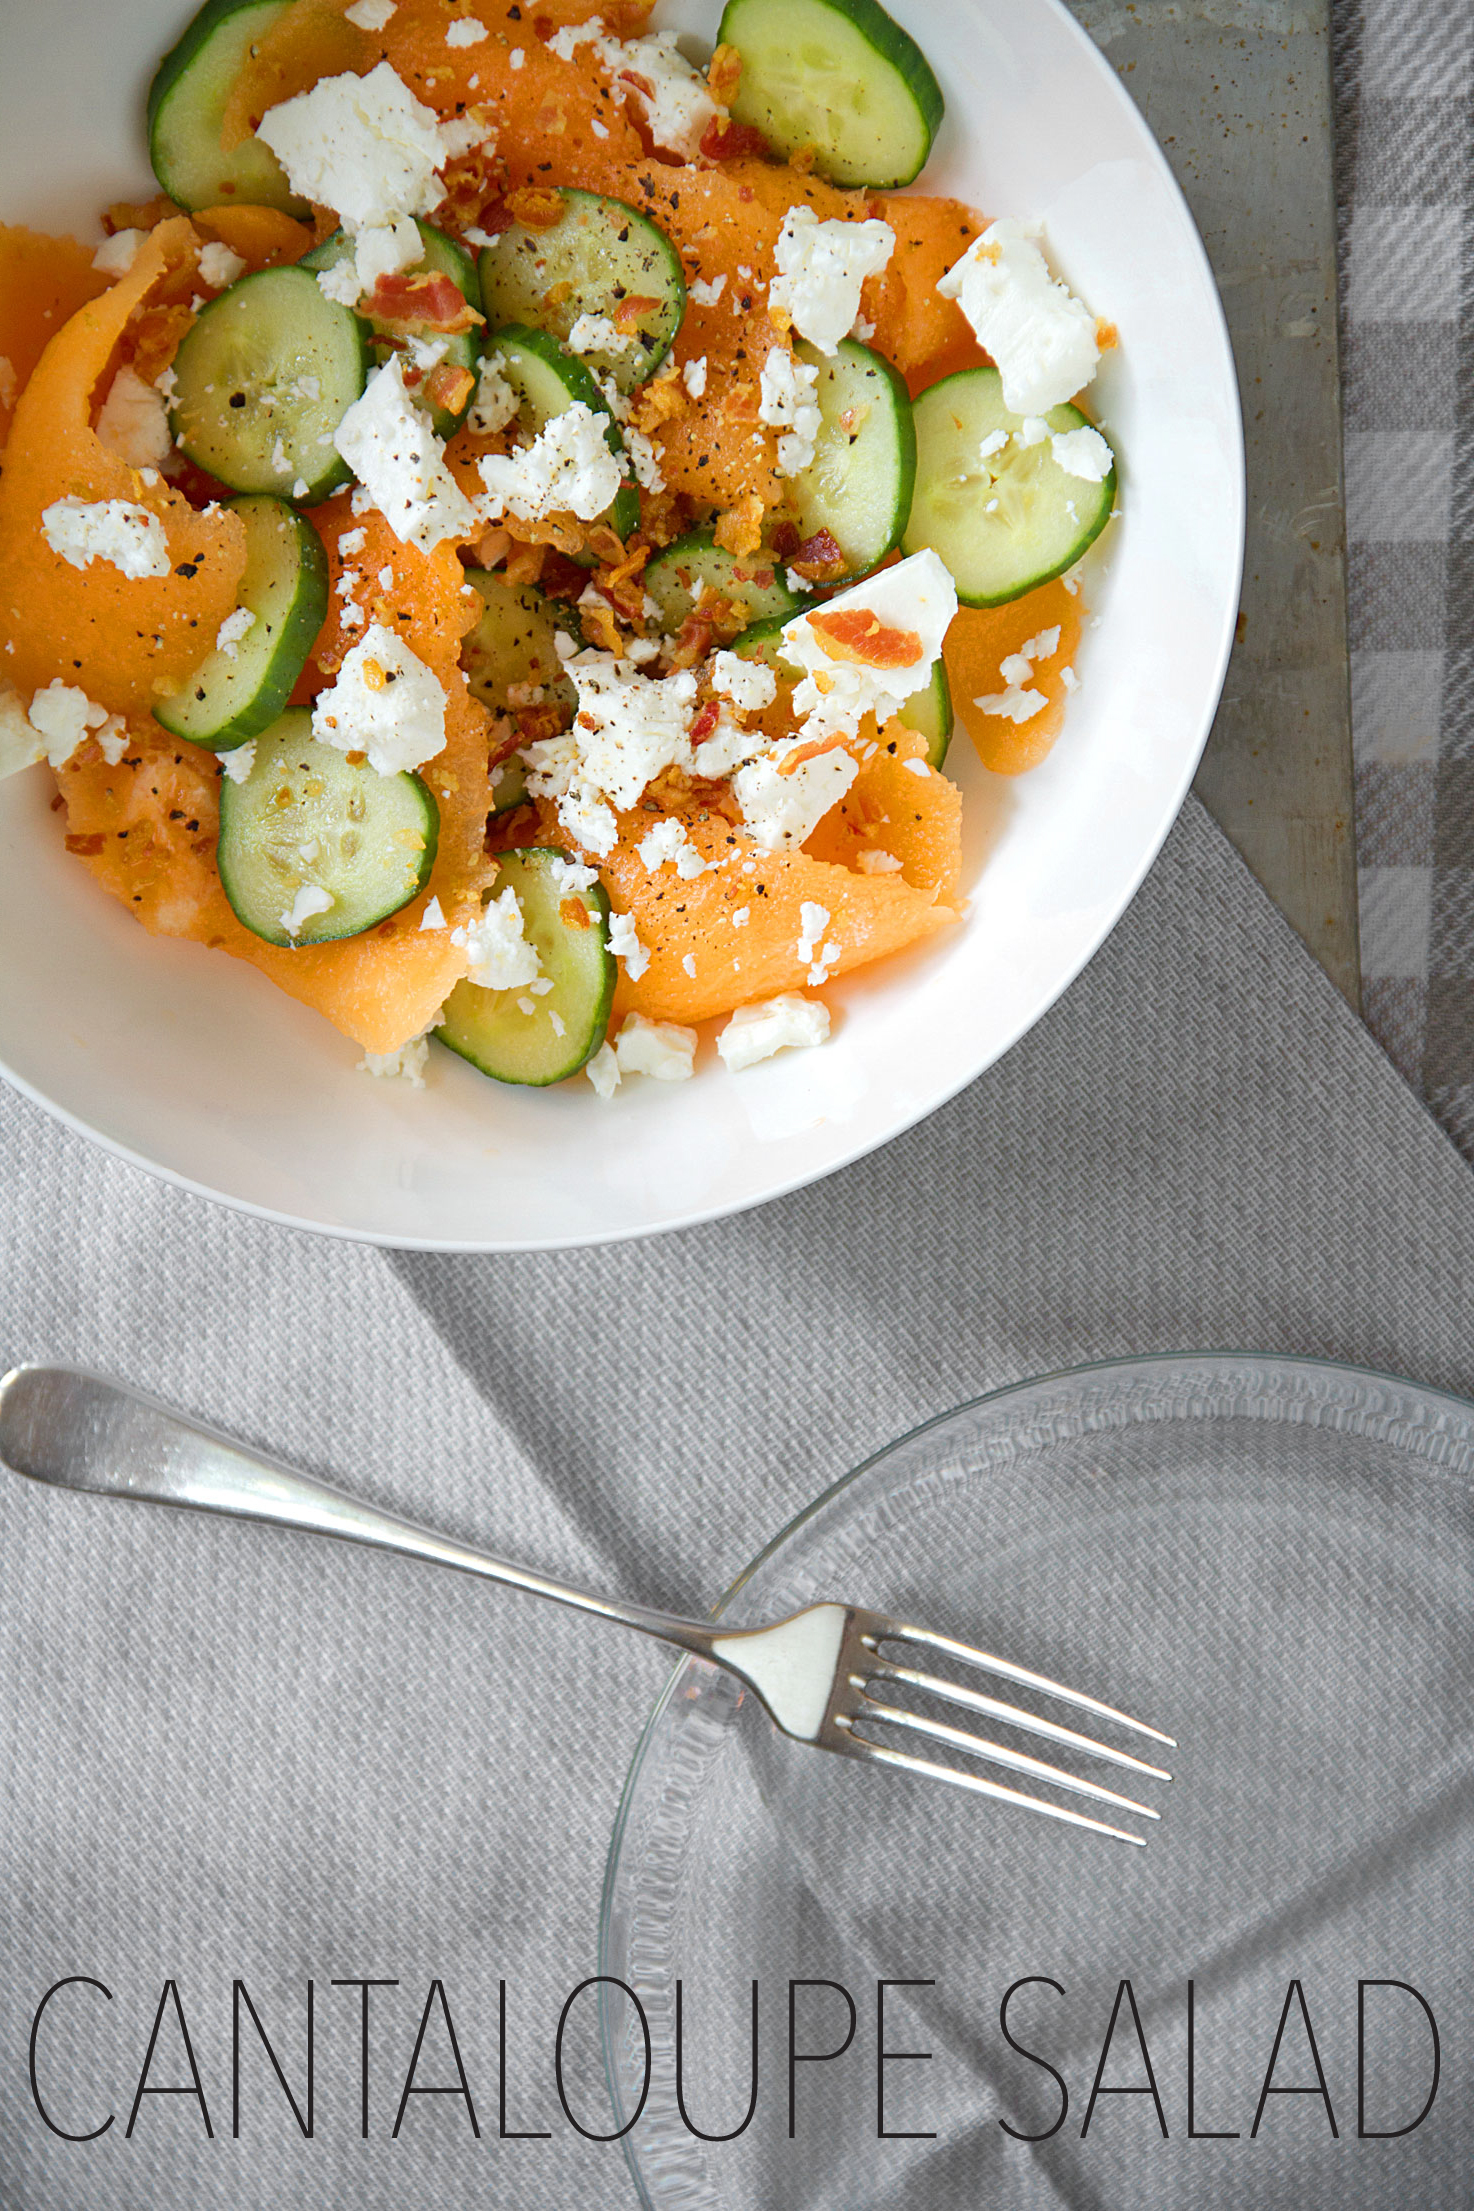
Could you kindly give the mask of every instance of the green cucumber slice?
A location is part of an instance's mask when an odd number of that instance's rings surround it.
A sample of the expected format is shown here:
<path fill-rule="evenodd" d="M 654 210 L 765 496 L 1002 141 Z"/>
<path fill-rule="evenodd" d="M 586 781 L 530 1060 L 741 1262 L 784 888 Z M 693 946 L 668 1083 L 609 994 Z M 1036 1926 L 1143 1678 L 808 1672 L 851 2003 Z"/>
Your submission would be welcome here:
<path fill-rule="evenodd" d="M 560 888 L 557 878 L 569 855 L 548 848 L 530 848 L 504 858 L 491 894 L 495 898 L 513 888 L 521 906 L 524 934 L 537 951 L 544 980 L 552 980 L 553 990 L 535 995 L 525 988 L 493 992 L 463 980 L 449 995 L 437 1037 L 483 1073 L 504 1084 L 545 1087 L 577 1074 L 606 1039 L 617 974 L 616 962 L 607 945 L 610 904 L 601 883 L 573 893 Z M 563 916 L 564 902 L 572 898 L 587 916 L 587 926 L 572 926 Z"/>
<path fill-rule="evenodd" d="M 175 388 L 170 424 L 187 458 L 236 492 L 268 493 L 313 505 L 351 480 L 351 472 L 332 442 L 343 417 L 365 388 L 371 362 L 365 327 L 356 315 L 325 297 L 311 271 L 290 265 L 243 277 L 201 311 L 179 348 L 173 365 Z"/>
<path fill-rule="evenodd" d="M 221 143 L 225 107 L 237 78 L 254 47 L 285 11 L 289 0 L 209 0 L 158 66 L 149 94 L 146 116 L 151 164 L 162 189 L 187 211 L 233 203 L 270 206 L 302 218 L 311 215 L 310 207 L 295 196 L 274 153 L 253 134 L 227 153 Z"/>
<path fill-rule="evenodd" d="M 548 332 L 513 324 L 497 331 L 486 345 L 486 359 L 499 370 L 520 400 L 518 421 L 527 436 L 536 438 L 547 422 L 577 402 L 609 418 L 606 440 L 612 453 L 622 459 L 626 451 L 621 433 L 589 368 Z M 605 519 L 621 539 L 627 539 L 638 526 L 640 517 L 638 487 L 630 481 L 623 486 Z"/>
<path fill-rule="evenodd" d="M 846 564 L 843 573 L 824 581 L 843 582 L 869 573 L 900 544 L 910 515 L 916 479 L 917 446 L 910 395 L 902 378 L 883 357 L 855 341 L 845 340 L 831 358 L 804 341 L 795 349 L 801 359 L 820 373 L 816 394 L 824 418 L 813 463 L 794 481 L 790 494 L 804 540 L 827 531 L 839 546 Z"/>
<path fill-rule="evenodd" d="M 561 608 L 533 585 L 513 586 L 503 575 L 469 568 L 465 579 L 485 600 L 485 613 L 463 642 L 460 658 L 472 694 L 495 715 L 515 713 L 520 706 L 539 702 L 559 706 L 564 729 L 570 726 L 577 706 L 577 693 L 556 653 L 555 634 L 560 627 L 576 638 L 579 633 L 572 609 Z M 514 755 L 493 773 L 493 813 L 505 814 L 524 802 L 527 796 L 525 769 Z M 545 701 L 512 700 L 512 686 L 543 688 Z"/>
<path fill-rule="evenodd" d="M 919 451 L 916 493 L 904 543 L 908 554 L 932 547 L 952 572 L 962 604 L 982 608 L 1012 601 L 1068 570 L 1082 557 L 1112 514 L 1117 482 L 1115 465 L 1098 484 L 1067 472 L 1054 458 L 1050 436 L 1020 443 L 1025 420 L 1004 408 L 999 371 L 981 367 L 946 378 L 923 394 L 914 408 Z M 1051 435 L 1093 427 L 1076 406 L 1065 402 L 1041 418 Z M 980 448 L 1000 435 L 1007 442 L 985 456 Z"/>
<path fill-rule="evenodd" d="M 283 502 L 262 495 L 230 501 L 246 528 L 246 567 L 239 591 L 240 607 L 256 618 L 231 651 L 217 648 L 195 669 L 184 689 L 154 706 L 154 718 L 173 735 L 222 753 L 261 735 L 282 714 L 325 619 L 328 605 L 329 571 L 325 550 L 313 526 Z"/>
<path fill-rule="evenodd" d="M 425 251 L 406 273 L 426 272 L 449 275 L 470 305 L 480 311 L 480 298 L 475 261 L 455 240 L 419 219 L 415 224 Z M 442 348 L 442 363 L 469 372 L 474 380 L 480 362 L 480 329 L 448 334 L 431 333 L 427 342 Z M 354 242 L 348 234 L 339 230 L 296 264 L 316 272 L 335 266 L 354 252 Z M 453 436 L 470 408 L 475 382 L 460 409 L 453 411 L 434 405 L 429 410 L 434 433 L 444 441 Z M 379 320 L 364 316 L 372 335 L 371 344 L 376 363 L 385 363 L 397 347 Z"/>
<path fill-rule="evenodd" d="M 553 228 L 536 232 L 514 222 L 481 252 L 479 268 L 482 305 L 489 325 L 515 324 L 547 330 L 565 345 L 582 317 L 614 320 L 625 300 L 649 302 L 632 315 L 629 346 L 581 351 L 578 356 L 613 378 L 622 394 L 631 393 L 653 376 L 668 354 L 685 317 L 687 292 L 684 270 L 675 246 L 657 226 L 628 204 L 585 190 L 566 188 L 559 192 L 567 212 Z"/>
<path fill-rule="evenodd" d="M 895 709 L 897 717 L 927 741 L 927 763 L 936 770 L 944 766 L 955 725 L 955 713 L 945 663 L 939 659 L 927 684 Z M 782 653 L 782 632 L 791 615 L 782 615 L 753 625 L 739 636 L 730 649 L 742 658 L 763 660 L 787 680 L 797 683 L 803 672 Z"/>
<path fill-rule="evenodd" d="M 712 529 L 689 533 L 654 558 L 645 570 L 645 588 L 660 610 L 661 627 L 667 636 L 677 637 L 697 603 L 698 589 L 704 584 L 722 596 L 747 605 L 755 622 L 774 617 L 789 619 L 809 601 L 809 595 L 796 593 L 787 584 L 783 562 L 766 549 L 741 558 L 716 545 Z"/>
<path fill-rule="evenodd" d="M 913 182 L 928 158 L 945 110 L 941 88 L 918 45 L 875 0 L 727 0 L 717 42 L 735 47 L 744 61 L 740 88 L 731 112 L 735 121 L 758 128 L 773 148 L 786 157 L 812 146 L 818 174 L 839 185 L 888 188 Z"/>
<path fill-rule="evenodd" d="M 219 877 L 231 907 L 245 927 L 268 943 L 284 947 L 307 946 L 360 935 L 416 898 L 430 880 L 438 840 L 439 816 L 434 796 L 416 774 L 384 775 L 313 739 L 310 709 L 290 709 L 259 738 L 250 774 L 240 783 L 224 780 L 220 793 Z M 285 925 L 302 891 L 317 889 L 333 900 L 328 909 L 305 917 L 294 932 Z"/>

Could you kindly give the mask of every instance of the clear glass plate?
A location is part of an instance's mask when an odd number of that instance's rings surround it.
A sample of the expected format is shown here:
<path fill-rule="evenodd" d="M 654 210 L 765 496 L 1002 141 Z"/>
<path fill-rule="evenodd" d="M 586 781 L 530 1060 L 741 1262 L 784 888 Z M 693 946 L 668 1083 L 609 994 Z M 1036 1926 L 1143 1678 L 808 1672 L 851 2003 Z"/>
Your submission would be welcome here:
<path fill-rule="evenodd" d="M 1148 1850 L 1133 1850 L 944 1788 L 815 1753 L 783 1739 L 725 1675 L 692 1660 L 675 1674 L 637 1753 L 612 1841 L 600 1968 L 639 1994 L 653 2037 L 653 2087 L 625 2150 L 649 2211 L 934 2211 L 1089 2206 L 1466 2206 L 1474 2156 L 1474 2110 L 1452 2081 L 1474 2017 L 1467 1925 L 1474 1773 L 1467 1719 L 1474 1634 L 1470 1498 L 1474 1407 L 1407 1383 L 1317 1362 L 1210 1354 L 1095 1367 L 1006 1390 L 917 1431 L 827 1493 L 764 1553 L 724 1601 L 726 1619 L 757 1625 L 825 1596 L 887 1608 L 1084 1688 L 1171 1731 L 1181 1745 Z M 1357 1981 L 1406 1981 L 1433 2008 L 1443 2039 L 1444 2087 L 1426 2122 L 1397 2141 L 1357 2140 Z M 1431 2034 L 1411 1995 L 1382 1987 L 1366 1994 L 1365 2126 L 1390 2130 L 1414 2119 L 1431 2079 Z M 837 1981 L 856 1998 L 858 2031 L 844 2058 L 797 2068 L 795 2135 L 788 2139 L 789 1980 Z M 1114 2002 L 1130 1978 L 1171 2138 L 1164 2142 L 1150 2096 L 1103 2096 L 1080 2134 Z M 1249 2138 L 1290 1981 L 1303 1987 L 1339 2139 L 1320 2096 L 1270 2096 L 1257 2140 Z M 645 2053 L 633 2007 L 605 1987 L 605 2056 L 618 2125 L 636 2108 Z M 737 2127 L 750 2095 L 750 1984 L 760 1982 L 760 2090 L 753 2124 L 730 2145 L 704 2145 L 683 2124 L 673 2087 L 676 1986 L 684 1988 L 686 2109 L 710 2133 Z M 886 2047 L 932 2057 L 885 2067 L 887 2127 L 936 2131 L 936 2141 L 877 2140 L 876 1983 L 923 1983 L 886 1997 Z M 821 1987 L 798 1993 L 799 2047 L 825 2051 L 844 2037 L 845 1998 Z M 1068 2083 L 1069 2117 L 1048 2141 L 1023 2143 L 1059 2116 L 1057 2085 L 1004 2041 L 999 2003 L 1025 1975 L 1009 2024 Z M 1274 2085 L 1314 2083 L 1308 2040 L 1293 2007 Z M 1146 2084 L 1126 2007 L 1102 2085 Z M 1188 2139 L 1187 1983 L 1195 1983 L 1196 2129 L 1239 2132 L 1238 2142 Z"/>

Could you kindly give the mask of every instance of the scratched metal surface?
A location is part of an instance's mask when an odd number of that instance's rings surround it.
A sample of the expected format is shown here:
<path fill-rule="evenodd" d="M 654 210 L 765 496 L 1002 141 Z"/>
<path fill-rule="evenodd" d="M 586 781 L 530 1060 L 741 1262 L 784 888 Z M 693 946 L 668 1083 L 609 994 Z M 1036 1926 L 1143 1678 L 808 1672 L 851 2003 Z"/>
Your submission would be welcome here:
<path fill-rule="evenodd" d="M 1240 636 L 1198 790 L 1271 896 L 1353 1005 L 1360 1003 L 1346 615 L 1328 0 L 1069 0 L 1074 12 L 1115 66 L 1164 147 L 1199 224 L 1222 291 L 1244 392 L 1249 488 L 1249 535 Z"/>

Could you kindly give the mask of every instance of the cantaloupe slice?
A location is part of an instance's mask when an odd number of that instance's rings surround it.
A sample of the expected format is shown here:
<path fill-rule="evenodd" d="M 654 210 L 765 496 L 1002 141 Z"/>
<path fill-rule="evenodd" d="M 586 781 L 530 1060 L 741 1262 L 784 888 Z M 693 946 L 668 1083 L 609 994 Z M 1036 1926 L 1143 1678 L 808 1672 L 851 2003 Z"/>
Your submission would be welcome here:
<path fill-rule="evenodd" d="M 177 689 L 208 648 L 235 601 L 245 559 L 243 526 L 233 513 L 199 514 L 160 479 L 150 485 L 99 442 L 91 423 L 130 317 L 173 266 L 192 255 L 197 240 L 191 225 L 182 218 L 163 223 L 143 245 L 130 274 L 78 311 L 47 347 L 17 404 L 0 485 L 0 630 L 15 649 L 5 655 L 5 674 L 24 698 L 60 675 L 115 712 L 146 711 L 160 693 Z M 89 501 L 124 500 L 149 508 L 165 525 L 173 568 L 167 578 L 129 579 L 103 561 L 79 570 L 50 550 L 43 536 L 42 514 L 50 504 L 69 495 Z"/>
<path fill-rule="evenodd" d="M 0 379 L 0 446 L 8 436 L 15 403 L 49 342 L 78 309 L 105 290 L 112 279 L 92 266 L 93 248 L 66 236 L 50 236 L 17 226 L 0 226 Z"/>
<path fill-rule="evenodd" d="M 246 205 L 223 205 L 195 212 L 192 218 L 195 227 L 207 238 L 219 241 L 241 256 L 253 271 L 295 262 L 314 244 L 313 229 L 275 209 Z"/>
<path fill-rule="evenodd" d="M 717 868 L 692 881 L 682 880 L 668 863 L 651 875 L 635 848 L 651 827 L 651 816 L 641 810 L 621 818 L 619 847 L 598 865 L 615 910 L 629 914 L 651 956 L 647 970 L 634 981 L 622 967 L 615 1000 L 615 1019 L 636 1011 L 656 1020 L 691 1024 L 782 993 L 808 989 L 811 963 L 798 956 L 806 902 L 826 910 L 823 945 L 836 947 L 830 974 L 844 974 L 943 929 L 959 917 L 930 891 L 916 889 L 900 876 L 862 876 L 807 854 L 760 852 L 716 814 L 691 809 L 680 814 L 691 842 Z M 550 808 L 540 808 L 539 842 L 570 844 Z"/>
<path fill-rule="evenodd" d="M 960 609 L 946 639 L 945 658 L 958 718 L 966 729 L 984 765 L 999 774 L 1016 775 L 1035 767 L 1048 755 L 1062 727 L 1069 690 L 1063 672 L 1072 668 L 1081 636 L 1082 610 L 1080 598 L 1060 578 L 998 609 Z M 981 711 L 976 700 L 1005 692 L 1000 663 L 1024 644 L 1057 626 L 1060 632 L 1057 652 L 1035 663 L 1030 688 L 1043 692 L 1049 704 L 1028 721 L 1021 723 Z"/>
<path fill-rule="evenodd" d="M 865 764 L 844 800 L 827 815 L 805 849 L 810 857 L 857 871 L 865 854 L 884 855 L 901 863 L 900 877 L 915 889 L 930 892 L 943 904 L 956 903 L 961 865 L 961 792 L 946 776 L 927 767 L 925 739 L 895 719 L 883 731 L 880 750 Z"/>
<path fill-rule="evenodd" d="M 938 282 L 988 225 L 973 209 L 955 200 L 905 194 L 882 194 L 875 209 L 896 232 L 897 246 L 887 269 L 866 293 L 878 302 L 868 310 L 877 330 L 875 345 L 907 377 L 925 364 L 929 383 L 952 368 L 973 365 L 987 357 L 978 353 L 972 331 L 956 302 L 937 293 Z"/>

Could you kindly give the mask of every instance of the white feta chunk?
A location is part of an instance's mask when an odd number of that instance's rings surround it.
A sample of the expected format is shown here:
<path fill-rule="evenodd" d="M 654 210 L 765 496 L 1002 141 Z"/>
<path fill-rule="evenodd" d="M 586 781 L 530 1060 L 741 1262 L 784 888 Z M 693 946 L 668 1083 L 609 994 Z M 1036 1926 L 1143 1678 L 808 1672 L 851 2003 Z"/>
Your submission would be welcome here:
<path fill-rule="evenodd" d="M 816 611 L 824 618 L 863 610 L 884 627 L 915 639 L 915 654 L 902 665 L 878 668 L 832 653 L 807 613 L 796 617 L 782 631 L 785 655 L 805 672 L 793 700 L 809 740 L 837 734 L 854 738 L 866 713 L 874 713 L 881 723 L 926 683 L 939 657 L 958 604 L 954 580 L 935 552 L 927 548 L 836 596 Z"/>
<path fill-rule="evenodd" d="M 708 382 L 708 360 L 706 355 L 686 362 L 682 370 L 682 377 L 688 395 L 694 400 L 699 400 L 705 395 Z"/>
<path fill-rule="evenodd" d="M 377 773 L 388 775 L 416 769 L 444 750 L 446 697 L 436 676 L 388 627 L 374 622 L 344 659 L 336 681 L 313 703 L 313 737 L 343 752 L 364 752 Z"/>
<path fill-rule="evenodd" d="M 222 290 L 234 283 L 246 270 L 246 260 L 222 242 L 210 240 L 200 250 L 198 267 L 201 280 L 213 289 Z"/>
<path fill-rule="evenodd" d="M 641 1074 L 666 1082 L 688 1080 L 693 1076 L 695 1055 L 699 1040 L 696 1030 L 678 1025 L 652 1022 L 638 1013 L 631 1013 L 623 1024 L 615 1041 L 615 1054 L 621 1076 Z"/>
<path fill-rule="evenodd" d="M 750 660 L 730 651 L 719 651 L 713 656 L 710 666 L 712 689 L 742 711 L 760 712 L 772 704 L 777 696 L 777 675 L 763 660 Z"/>
<path fill-rule="evenodd" d="M 812 1048 L 828 1040 L 832 1020 L 824 1002 L 787 993 L 772 1000 L 738 1009 L 718 1039 L 717 1050 L 730 1070 L 739 1072 L 790 1048 Z"/>
<path fill-rule="evenodd" d="M 256 625 L 257 615 L 248 607 L 237 607 L 221 624 L 216 636 L 216 650 L 232 661 L 238 659 L 240 644 Z"/>
<path fill-rule="evenodd" d="M 782 763 L 798 749 L 800 740 L 788 740 L 739 768 L 731 781 L 745 824 L 762 850 L 800 847 L 810 837 L 820 821 L 845 796 L 859 772 L 859 762 L 841 746 L 804 761 L 786 772 Z"/>
<path fill-rule="evenodd" d="M 1012 684 L 1004 693 L 978 697 L 973 703 L 979 710 L 991 716 L 1008 720 L 1020 725 L 1032 719 L 1048 705 L 1047 695 L 1034 689 Z"/>
<path fill-rule="evenodd" d="M 376 33 L 385 29 L 396 11 L 397 0 L 353 0 L 353 4 L 345 9 L 345 18 L 356 27 L 371 33 Z"/>
<path fill-rule="evenodd" d="M 561 897 L 573 896 L 594 887 L 599 881 L 598 872 L 571 858 L 563 857 L 550 860 L 549 867 L 555 887 Z"/>
<path fill-rule="evenodd" d="M 688 296 L 697 306 L 712 307 L 719 303 L 729 279 L 724 273 L 713 279 L 695 279 L 688 284 Z"/>
<path fill-rule="evenodd" d="M 600 353 L 622 355 L 631 351 L 636 341 L 633 335 L 621 332 L 607 316 L 584 313 L 580 315 L 572 326 L 566 342 L 570 350 L 580 356 Z"/>
<path fill-rule="evenodd" d="M 252 740 L 234 748 L 215 754 L 226 778 L 236 784 L 243 784 L 249 779 L 254 767 L 257 749 L 256 741 Z"/>
<path fill-rule="evenodd" d="M 488 905 L 480 921 L 452 931 L 451 943 L 466 948 L 469 957 L 468 978 L 475 985 L 492 990 L 520 989 L 536 981 L 542 970 L 535 947 L 525 938 L 522 908 L 515 892 L 510 886 Z"/>
<path fill-rule="evenodd" d="M 770 304 L 787 310 L 795 329 L 826 355 L 832 355 L 857 321 L 864 281 L 884 271 L 895 249 L 896 237 L 890 225 L 877 219 L 856 223 L 836 219 L 821 222 L 815 210 L 805 202 L 789 209 L 775 249 L 778 274 L 770 286 Z"/>
<path fill-rule="evenodd" d="M 126 228 L 118 231 L 101 245 L 94 254 L 92 264 L 95 269 L 116 279 L 129 273 L 140 249 L 149 233 L 141 228 Z"/>
<path fill-rule="evenodd" d="M 401 541 L 431 551 L 446 538 L 476 535 L 478 511 L 460 488 L 444 460 L 444 446 L 405 388 L 400 359 L 396 356 L 374 374 L 362 396 L 348 409 L 335 435 L 335 446 Z"/>
<path fill-rule="evenodd" d="M 784 433 L 779 440 L 778 457 L 780 473 L 790 477 L 799 475 L 812 464 L 823 419 L 817 396 L 818 369 L 795 359 L 783 346 L 776 346 L 770 351 L 761 373 L 759 419 Z"/>
<path fill-rule="evenodd" d="M 587 1063 L 584 1072 L 602 1100 L 611 1101 L 622 1080 L 618 1059 L 614 1049 L 606 1042 Z"/>
<path fill-rule="evenodd" d="M 334 896 L 318 885 L 304 884 L 299 887 L 291 907 L 279 917 L 279 925 L 288 936 L 295 939 L 308 920 L 330 911 L 335 903 Z"/>
<path fill-rule="evenodd" d="M 577 402 L 549 420 L 532 445 L 509 455 L 484 455 L 478 465 L 487 496 L 480 504 L 484 520 L 493 521 L 509 514 L 528 521 L 570 511 L 587 522 L 599 518 L 617 497 L 624 476 L 620 464 L 607 445 L 608 418 Z"/>
<path fill-rule="evenodd" d="M 414 220 L 407 215 L 390 222 L 366 227 L 358 232 L 352 258 L 358 297 L 365 297 L 374 290 L 381 276 L 393 275 L 413 266 L 424 258 L 424 243 Z"/>
<path fill-rule="evenodd" d="M 446 927 L 446 918 L 439 897 L 435 896 L 430 899 L 423 912 L 420 927 L 420 933 L 440 931 Z"/>
<path fill-rule="evenodd" d="M 390 224 L 403 215 L 428 215 L 443 195 L 437 174 L 464 133 L 447 138 L 434 111 L 417 100 L 386 60 L 363 77 L 346 73 L 322 79 L 310 89 L 266 111 L 257 133 L 278 157 L 293 188 L 302 197 L 333 208 L 347 225 L 357 229 Z"/>
<path fill-rule="evenodd" d="M 703 76 L 679 49 L 676 32 L 667 30 L 625 42 L 605 34 L 601 19 L 595 17 L 585 24 L 565 26 L 548 41 L 549 51 L 569 61 L 581 46 L 593 44 L 601 66 L 610 73 L 619 94 L 637 101 L 655 146 L 686 161 L 695 160 L 707 129 L 722 116 Z"/>
<path fill-rule="evenodd" d="M 136 469 L 161 468 L 173 450 L 167 407 L 159 389 L 144 382 L 131 367 L 124 366 L 114 378 L 95 425 L 99 440 L 109 451 Z"/>
<path fill-rule="evenodd" d="M 476 391 L 466 418 L 466 426 L 474 435 L 487 436 L 500 431 L 516 419 L 520 404 L 518 396 L 502 373 L 503 357 L 497 356 L 483 359 Z"/>
<path fill-rule="evenodd" d="M 131 580 L 167 577 L 171 569 L 167 537 L 161 521 L 145 507 L 122 501 L 89 502 L 69 496 L 48 506 L 42 513 L 43 535 L 51 550 L 76 568 L 85 568 L 94 560 L 105 561 Z"/>
<path fill-rule="evenodd" d="M 611 954 L 623 963 L 631 980 L 638 980 L 649 966 L 649 950 L 639 941 L 633 920 L 627 913 L 611 912 L 607 945 Z"/>
<path fill-rule="evenodd" d="M 687 831 L 682 823 L 673 817 L 664 817 L 656 822 L 638 845 L 636 849 L 648 873 L 656 873 L 663 864 L 676 862 L 689 846 Z"/>
<path fill-rule="evenodd" d="M 942 296 L 957 300 L 982 345 L 1000 370 L 1004 405 L 1020 416 L 1040 416 L 1069 399 L 1093 379 L 1099 360 L 1095 316 L 1050 274 L 1044 255 L 1016 221 L 1005 218 L 993 223 L 937 286 Z"/>
<path fill-rule="evenodd" d="M 487 26 L 472 17 L 463 17 L 450 22 L 445 34 L 446 45 L 451 48 L 465 48 L 483 41 L 488 37 Z"/>
<path fill-rule="evenodd" d="M 358 1064 L 359 1070 L 381 1080 L 398 1080 L 417 1090 L 426 1089 L 424 1073 L 429 1058 L 429 1036 L 423 1034 L 391 1053 L 379 1054 L 368 1052 Z"/>
<path fill-rule="evenodd" d="M 903 863 L 898 857 L 880 848 L 872 848 L 861 852 L 857 860 L 858 871 L 862 874 L 871 876 L 901 872 Z"/>
<path fill-rule="evenodd" d="M 1089 482 L 1103 482 L 1114 465 L 1114 455 L 1106 439 L 1094 427 L 1086 425 L 1068 432 L 1054 434 L 1051 441 L 1052 455 L 1057 464 L 1069 474 Z"/>

